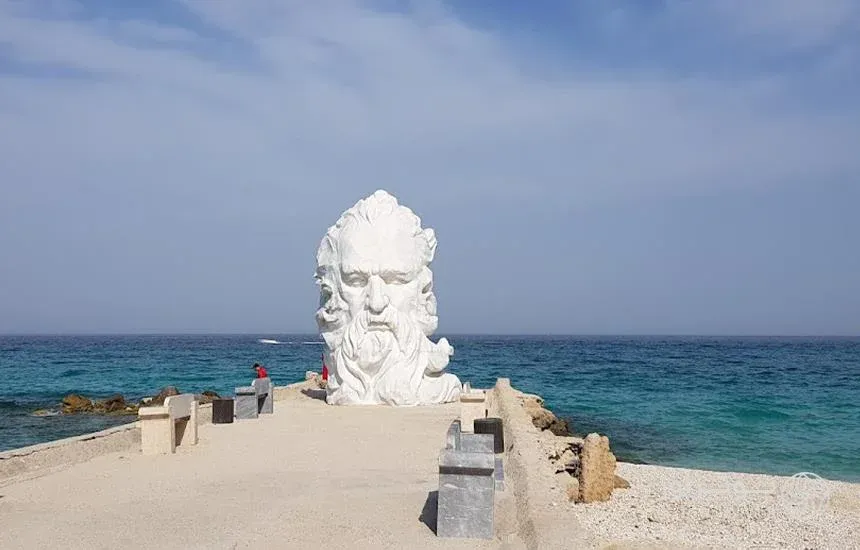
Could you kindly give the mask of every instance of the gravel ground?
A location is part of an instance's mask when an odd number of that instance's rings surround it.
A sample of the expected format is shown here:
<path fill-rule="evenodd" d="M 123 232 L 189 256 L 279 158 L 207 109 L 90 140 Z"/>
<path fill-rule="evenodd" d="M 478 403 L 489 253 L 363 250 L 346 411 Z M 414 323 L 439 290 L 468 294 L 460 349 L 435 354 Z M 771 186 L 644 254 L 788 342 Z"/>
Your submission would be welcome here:
<path fill-rule="evenodd" d="M 571 511 L 589 533 L 598 547 L 611 548 L 655 547 L 676 548 L 815 549 L 860 549 L 860 485 L 819 479 L 718 472 L 619 463 L 617 473 L 629 481 L 632 488 L 615 490 L 610 502 L 590 504 L 569 504 Z"/>

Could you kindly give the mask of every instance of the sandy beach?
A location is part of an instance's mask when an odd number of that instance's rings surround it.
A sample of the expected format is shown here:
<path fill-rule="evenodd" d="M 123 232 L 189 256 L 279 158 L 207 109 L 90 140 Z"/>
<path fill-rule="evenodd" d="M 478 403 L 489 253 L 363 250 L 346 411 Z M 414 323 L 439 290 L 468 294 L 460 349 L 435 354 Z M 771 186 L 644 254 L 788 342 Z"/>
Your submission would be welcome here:
<path fill-rule="evenodd" d="M 201 424 L 199 445 L 178 447 L 175 455 L 143 456 L 126 431 L 106 436 L 125 443 L 120 451 L 105 445 L 102 453 L 75 464 L 47 464 L 0 479 L 0 548 L 103 548 L 153 546 L 164 548 L 841 548 L 860 548 L 860 486 L 854 484 L 758 475 L 710 472 L 619 463 L 617 473 L 632 484 L 628 489 L 615 489 L 609 502 L 573 504 L 545 454 L 553 435 L 535 429 L 507 389 L 508 409 L 501 411 L 506 422 L 505 491 L 497 493 L 494 540 L 441 539 L 435 536 L 435 492 L 438 487 L 437 458 L 449 423 L 460 415 L 458 404 L 411 408 L 328 406 L 301 385 L 278 391 L 275 414 L 224 425 Z M 74 445 L 97 445 L 93 440 Z"/>

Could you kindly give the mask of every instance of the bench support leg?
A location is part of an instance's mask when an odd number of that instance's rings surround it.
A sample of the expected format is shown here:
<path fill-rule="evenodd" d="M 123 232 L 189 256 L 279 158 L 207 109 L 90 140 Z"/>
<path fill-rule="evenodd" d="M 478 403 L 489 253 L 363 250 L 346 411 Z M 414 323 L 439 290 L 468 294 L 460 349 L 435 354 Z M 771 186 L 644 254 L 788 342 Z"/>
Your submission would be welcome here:
<path fill-rule="evenodd" d="M 170 454 L 175 453 L 175 425 L 173 419 L 166 415 L 164 417 L 154 418 L 148 418 L 141 421 L 141 444 L 142 454 L 147 455 Z"/>
<path fill-rule="evenodd" d="M 189 444 L 194 445 L 198 444 L 198 402 L 194 401 L 191 406 L 189 424 L 187 428 L 188 433 L 187 434 Z"/>

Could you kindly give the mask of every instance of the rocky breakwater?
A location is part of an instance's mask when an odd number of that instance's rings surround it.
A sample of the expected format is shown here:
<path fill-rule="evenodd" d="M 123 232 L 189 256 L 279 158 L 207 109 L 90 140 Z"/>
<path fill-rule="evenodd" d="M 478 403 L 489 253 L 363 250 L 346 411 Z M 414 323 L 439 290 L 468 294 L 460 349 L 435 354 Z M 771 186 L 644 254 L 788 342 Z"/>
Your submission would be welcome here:
<path fill-rule="evenodd" d="M 116 394 L 103 400 L 92 400 L 86 397 L 76 394 L 69 394 L 63 398 L 61 410 L 62 414 L 100 414 L 123 415 L 133 415 L 137 413 L 137 405 L 128 403 L 121 394 Z"/>
<path fill-rule="evenodd" d="M 541 431 L 540 445 L 549 467 L 553 469 L 557 481 L 565 492 L 570 501 L 578 503 L 589 503 L 609 500 L 615 488 L 629 488 L 629 483 L 615 473 L 616 467 L 616 458 L 611 451 L 608 437 L 597 433 L 590 433 L 584 438 L 574 436 L 568 421 L 559 418 L 544 407 L 544 400 L 540 396 L 514 391 L 517 399 L 536 428 Z"/>
<path fill-rule="evenodd" d="M 104 399 L 91 399 L 79 394 L 71 394 L 64 396 L 58 410 L 40 409 L 33 412 L 33 416 L 52 416 L 57 414 L 70 415 L 88 414 L 97 415 L 126 416 L 137 415 L 139 407 L 163 405 L 167 397 L 181 394 L 180 390 L 174 386 L 166 386 L 155 395 L 145 397 L 136 402 L 128 401 L 122 394 L 116 394 Z M 213 399 L 220 398 L 219 394 L 213 391 L 207 390 L 197 395 L 197 399 L 200 404 L 211 403 Z"/>

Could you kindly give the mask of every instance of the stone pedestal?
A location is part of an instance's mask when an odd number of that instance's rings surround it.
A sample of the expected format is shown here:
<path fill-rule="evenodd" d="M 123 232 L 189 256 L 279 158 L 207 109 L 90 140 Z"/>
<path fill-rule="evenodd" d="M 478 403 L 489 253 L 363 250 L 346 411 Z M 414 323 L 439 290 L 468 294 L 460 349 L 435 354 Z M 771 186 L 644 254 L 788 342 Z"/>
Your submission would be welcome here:
<path fill-rule="evenodd" d="M 257 393 L 254 386 L 236 387 L 234 402 L 236 419 L 257 419 L 259 414 Z"/>
<path fill-rule="evenodd" d="M 461 429 L 463 432 L 474 433 L 474 420 L 480 418 L 486 418 L 486 394 L 482 391 L 470 391 L 472 392 L 460 394 L 460 411 Z"/>
<path fill-rule="evenodd" d="M 437 536 L 444 537 L 492 539 L 494 534 L 494 493 L 495 487 L 494 476 L 495 462 L 493 453 L 470 453 L 446 449 L 441 452 L 439 462 L 439 485 L 437 515 Z"/>

